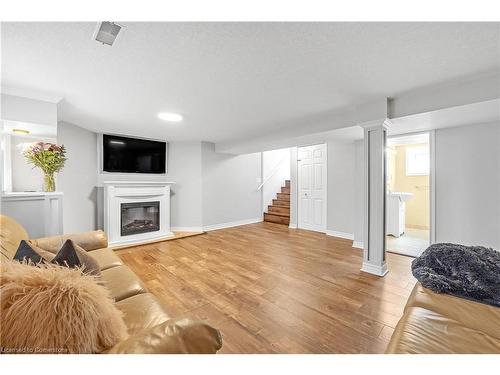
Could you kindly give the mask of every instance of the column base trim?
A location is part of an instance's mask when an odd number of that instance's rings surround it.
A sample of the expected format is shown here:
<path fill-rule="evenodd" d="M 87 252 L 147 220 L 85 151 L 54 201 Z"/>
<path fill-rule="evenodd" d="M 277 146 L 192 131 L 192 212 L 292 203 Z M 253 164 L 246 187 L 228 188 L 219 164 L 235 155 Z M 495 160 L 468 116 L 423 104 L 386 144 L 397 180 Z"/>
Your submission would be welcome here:
<path fill-rule="evenodd" d="M 388 273 L 387 263 L 386 265 L 385 261 L 382 266 L 375 265 L 364 261 L 362 266 L 361 271 L 383 277 L 384 276 Z"/>
<path fill-rule="evenodd" d="M 352 247 L 354 248 L 363 249 L 364 249 L 364 243 L 361 241 L 353 241 Z"/>

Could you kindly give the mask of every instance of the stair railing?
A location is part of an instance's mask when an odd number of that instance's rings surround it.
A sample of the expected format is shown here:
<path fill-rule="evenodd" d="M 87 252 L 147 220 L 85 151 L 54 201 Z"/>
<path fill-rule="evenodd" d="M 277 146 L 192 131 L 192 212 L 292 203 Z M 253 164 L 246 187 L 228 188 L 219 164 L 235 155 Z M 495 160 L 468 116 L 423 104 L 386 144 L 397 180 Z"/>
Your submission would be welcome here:
<path fill-rule="evenodd" d="M 288 156 L 283 156 L 280 160 L 275 166 L 272 170 L 268 177 L 266 177 L 257 189 L 257 191 L 262 189 L 262 188 L 269 179 L 274 176 L 285 159 L 288 159 Z"/>

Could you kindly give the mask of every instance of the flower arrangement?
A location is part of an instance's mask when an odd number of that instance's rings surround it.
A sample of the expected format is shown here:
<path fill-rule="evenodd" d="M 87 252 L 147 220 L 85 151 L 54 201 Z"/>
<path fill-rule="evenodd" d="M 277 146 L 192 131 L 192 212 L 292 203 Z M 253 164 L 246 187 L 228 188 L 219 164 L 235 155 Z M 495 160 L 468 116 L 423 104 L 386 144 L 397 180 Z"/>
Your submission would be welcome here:
<path fill-rule="evenodd" d="M 66 160 L 66 151 L 64 146 L 50 143 L 40 142 L 35 142 L 27 147 L 24 151 L 23 154 L 29 164 L 31 164 L 35 167 L 39 167 L 44 173 L 44 191 L 49 192 L 55 191 L 55 185 L 54 174 L 60 171 L 64 167 Z"/>

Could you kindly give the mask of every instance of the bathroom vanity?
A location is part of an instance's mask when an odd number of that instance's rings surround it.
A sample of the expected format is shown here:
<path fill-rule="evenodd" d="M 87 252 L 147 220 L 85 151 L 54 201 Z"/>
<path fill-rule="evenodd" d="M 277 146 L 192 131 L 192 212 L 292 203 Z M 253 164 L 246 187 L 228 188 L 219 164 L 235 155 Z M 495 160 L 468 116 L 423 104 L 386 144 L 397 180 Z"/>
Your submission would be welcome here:
<path fill-rule="evenodd" d="M 405 203 L 413 197 L 413 193 L 397 192 L 388 192 L 386 200 L 386 234 L 391 235 L 395 237 L 400 237 L 405 231 L 405 213 L 406 207 Z"/>

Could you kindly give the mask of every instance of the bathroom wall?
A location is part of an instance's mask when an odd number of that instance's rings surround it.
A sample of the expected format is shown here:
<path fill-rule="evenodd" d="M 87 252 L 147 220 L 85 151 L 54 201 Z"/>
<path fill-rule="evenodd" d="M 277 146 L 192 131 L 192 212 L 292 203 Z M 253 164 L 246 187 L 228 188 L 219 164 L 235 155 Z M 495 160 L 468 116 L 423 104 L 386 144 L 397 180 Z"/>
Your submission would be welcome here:
<path fill-rule="evenodd" d="M 406 192 L 414 194 L 413 198 L 406 202 L 406 226 L 411 228 L 424 229 L 429 229 L 430 208 L 429 195 L 429 175 L 421 176 L 406 176 L 406 150 L 413 147 L 429 146 L 426 144 L 415 144 L 413 145 L 404 145 L 395 147 L 395 171 L 392 191 L 402 192 Z"/>

